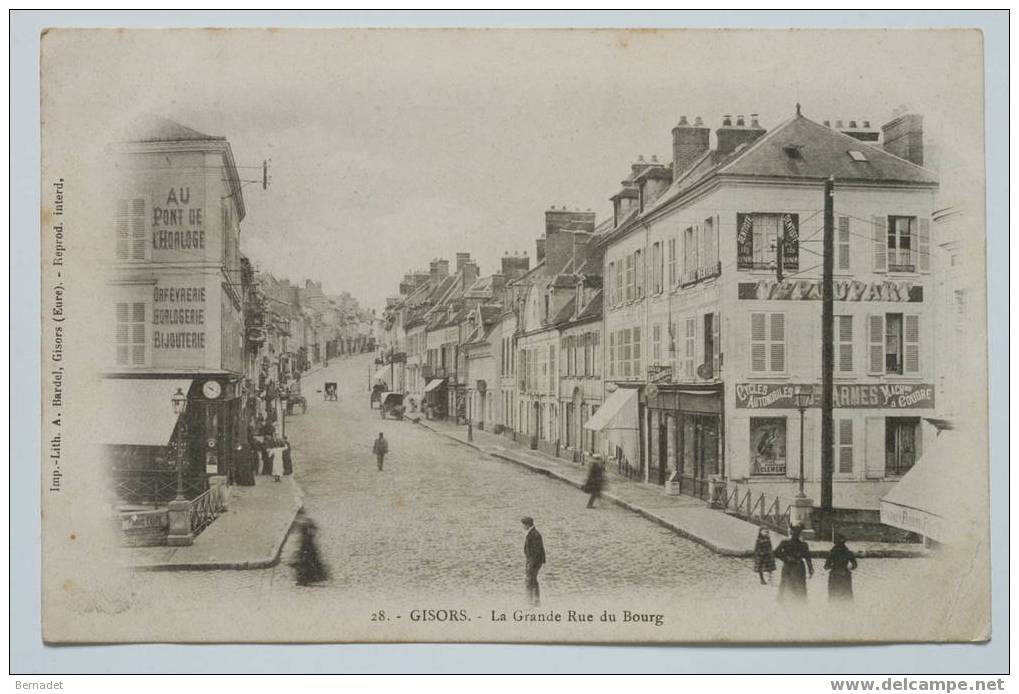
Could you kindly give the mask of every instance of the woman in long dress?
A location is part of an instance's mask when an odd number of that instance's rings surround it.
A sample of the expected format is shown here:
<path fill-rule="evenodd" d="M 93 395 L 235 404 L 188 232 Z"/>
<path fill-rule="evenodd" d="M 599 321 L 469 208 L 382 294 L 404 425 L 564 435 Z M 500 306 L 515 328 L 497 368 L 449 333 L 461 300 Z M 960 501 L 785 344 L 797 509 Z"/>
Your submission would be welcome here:
<path fill-rule="evenodd" d="M 285 449 L 281 441 L 276 440 L 272 442 L 272 447 L 269 452 L 272 462 L 272 467 L 271 471 L 275 481 L 279 483 L 284 472 L 284 467 L 283 454 Z"/>
<path fill-rule="evenodd" d="M 856 570 L 858 564 L 854 553 L 848 549 L 844 536 L 836 535 L 834 544 L 828 555 L 825 564 L 825 569 L 829 571 L 828 586 L 829 602 L 853 601 L 852 571 Z"/>
<path fill-rule="evenodd" d="M 783 602 L 788 600 L 805 601 L 807 596 L 806 585 L 806 580 L 808 576 L 812 577 L 814 572 L 807 543 L 800 539 L 802 528 L 794 525 L 791 529 L 791 537 L 781 542 L 773 553 L 775 557 L 783 562 L 779 592 L 779 601 Z"/>

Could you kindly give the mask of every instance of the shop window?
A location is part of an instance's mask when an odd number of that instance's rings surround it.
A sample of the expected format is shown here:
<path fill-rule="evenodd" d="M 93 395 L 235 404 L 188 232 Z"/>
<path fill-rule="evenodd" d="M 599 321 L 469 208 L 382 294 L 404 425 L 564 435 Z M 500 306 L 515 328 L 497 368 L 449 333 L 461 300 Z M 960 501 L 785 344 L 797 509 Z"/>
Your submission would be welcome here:
<path fill-rule="evenodd" d="M 782 417 L 749 418 L 750 432 L 750 444 L 751 474 L 756 475 L 786 475 L 786 443 L 787 439 L 786 418 Z"/>
<path fill-rule="evenodd" d="M 887 417 L 886 422 L 885 433 L 886 475 L 897 476 L 902 475 L 909 471 L 915 463 L 918 455 L 920 428 L 920 419 L 913 417 Z"/>
<path fill-rule="evenodd" d="M 146 316 L 146 302 L 117 302 L 115 308 L 115 357 L 117 365 L 138 367 L 147 365 Z"/>

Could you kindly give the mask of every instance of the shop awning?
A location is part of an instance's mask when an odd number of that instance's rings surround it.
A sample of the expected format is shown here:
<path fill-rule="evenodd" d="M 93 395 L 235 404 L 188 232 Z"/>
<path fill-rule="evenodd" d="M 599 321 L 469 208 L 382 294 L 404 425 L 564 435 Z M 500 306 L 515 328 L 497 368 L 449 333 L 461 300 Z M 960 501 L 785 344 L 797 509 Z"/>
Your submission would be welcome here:
<path fill-rule="evenodd" d="M 445 383 L 445 379 L 433 379 L 428 382 L 425 389 L 425 392 L 430 392 L 440 387 Z"/>
<path fill-rule="evenodd" d="M 979 460 L 981 456 L 973 456 L 959 432 L 945 430 L 940 432 L 932 445 L 922 455 L 913 467 L 880 501 L 880 514 L 882 523 L 914 532 L 939 542 L 950 542 L 953 537 L 967 537 L 968 520 L 975 518 L 980 509 L 966 506 L 966 501 L 975 479 L 979 477 L 978 470 L 970 470 L 970 461 Z"/>
<path fill-rule="evenodd" d="M 612 429 L 631 429 L 636 431 L 638 426 L 636 402 L 638 395 L 638 389 L 625 389 L 621 388 L 612 393 L 594 415 L 584 423 L 583 428 L 594 431 L 604 431 Z"/>
<path fill-rule="evenodd" d="M 96 418 L 97 428 L 97 443 L 127 445 L 167 446 L 170 441 L 178 418 L 173 411 L 171 399 L 179 387 L 186 396 L 193 381 L 181 379 L 104 379 L 99 389 L 100 394 L 96 401 L 101 404 L 102 414 Z"/>
<path fill-rule="evenodd" d="M 638 389 L 620 389 L 613 392 L 594 415 L 584 423 L 583 427 L 589 430 L 603 433 L 609 442 L 621 449 L 624 455 L 630 463 L 637 463 L 639 455 L 638 438 L 638 418 L 637 407 Z"/>

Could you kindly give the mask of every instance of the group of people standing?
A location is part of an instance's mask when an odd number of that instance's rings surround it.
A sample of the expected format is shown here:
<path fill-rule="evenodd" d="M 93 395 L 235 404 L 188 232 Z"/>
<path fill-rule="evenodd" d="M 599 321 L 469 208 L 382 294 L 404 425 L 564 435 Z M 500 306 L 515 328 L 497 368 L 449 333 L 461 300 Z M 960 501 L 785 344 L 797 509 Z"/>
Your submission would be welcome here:
<path fill-rule="evenodd" d="M 776 558 L 783 563 L 779 589 L 779 602 L 805 601 L 807 596 L 806 580 L 814 575 L 814 569 L 808 544 L 801 539 L 802 528 L 794 525 L 790 531 L 791 537 L 783 541 L 773 550 L 768 528 L 760 528 L 755 546 L 754 570 L 758 575 L 762 585 L 767 585 L 764 574 L 771 575 L 776 569 Z M 852 601 L 853 597 L 852 573 L 858 566 L 856 556 L 846 545 L 846 538 L 838 533 L 825 561 L 824 568 L 829 571 L 828 588 L 829 601 L 836 602 Z"/>

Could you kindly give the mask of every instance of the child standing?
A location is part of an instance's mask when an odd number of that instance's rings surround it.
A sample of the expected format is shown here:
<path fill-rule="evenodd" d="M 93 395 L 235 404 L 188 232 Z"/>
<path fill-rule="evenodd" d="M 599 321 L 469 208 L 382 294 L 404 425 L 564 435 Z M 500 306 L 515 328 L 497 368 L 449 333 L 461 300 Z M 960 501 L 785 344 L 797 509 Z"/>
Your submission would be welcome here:
<path fill-rule="evenodd" d="M 770 582 L 772 572 L 774 572 L 776 568 L 773 549 L 768 528 L 761 527 L 759 531 L 755 546 L 755 550 L 754 571 L 758 573 L 762 586 Z M 766 571 L 769 575 L 767 582 L 764 577 Z"/>

